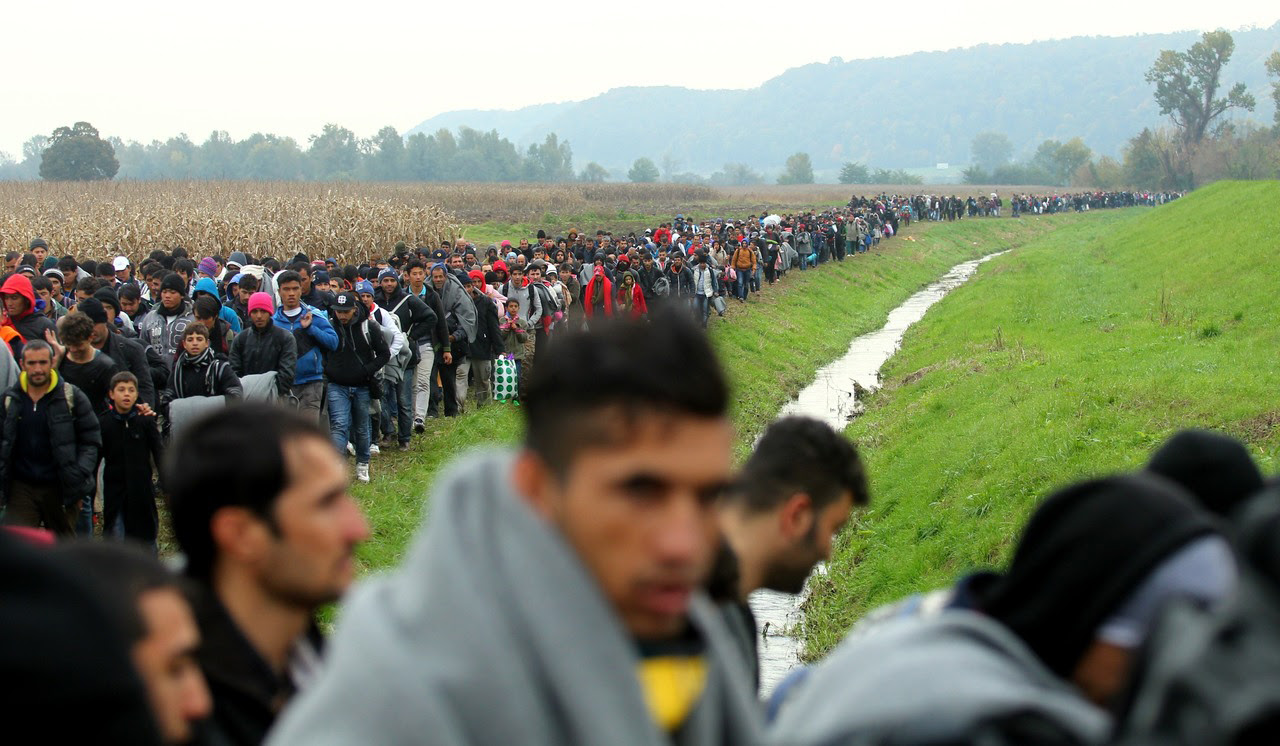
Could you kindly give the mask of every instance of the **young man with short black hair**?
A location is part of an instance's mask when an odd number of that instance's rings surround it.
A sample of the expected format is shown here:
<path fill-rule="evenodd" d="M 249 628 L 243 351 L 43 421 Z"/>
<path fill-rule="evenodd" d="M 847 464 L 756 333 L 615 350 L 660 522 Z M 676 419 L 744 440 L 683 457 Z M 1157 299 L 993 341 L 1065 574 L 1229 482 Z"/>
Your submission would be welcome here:
<path fill-rule="evenodd" d="M 525 443 L 518 451 L 475 456 L 454 468 L 434 489 L 430 523 L 399 573 L 369 582 L 345 609 L 323 677 L 287 713 L 273 737 L 273 744 L 407 743 L 431 737 L 456 744 L 526 743 L 549 744 L 753 744 L 759 741 L 759 712 L 745 682 L 743 663 L 712 604 L 700 593 L 718 545 L 717 500 L 731 478 L 732 428 L 727 418 L 728 386 L 704 334 L 685 319 L 660 318 L 652 324 L 601 323 L 589 333 L 569 333 L 535 370 L 525 404 Z"/>
<path fill-rule="evenodd" d="M 323 399 L 323 378 L 324 356 L 337 348 L 338 340 L 325 312 L 302 302 L 302 279 L 296 271 L 285 271 L 276 278 L 277 291 L 280 297 L 280 305 L 275 310 L 272 318 L 275 325 L 293 334 L 296 344 L 296 363 L 290 391 L 298 409 L 319 420 Z"/>
<path fill-rule="evenodd" d="M 338 600 L 355 576 L 354 548 L 369 536 L 368 525 L 348 490 L 347 474 L 331 442 L 314 421 L 289 410 L 258 403 L 240 403 L 217 411 L 187 430 L 170 449 L 164 470 L 175 537 L 186 558 L 186 573 L 197 586 L 194 605 L 203 640 L 198 657 L 214 698 L 210 743 L 260 744 L 288 699 L 318 673 L 320 636 L 313 617 L 320 607 Z"/>
<path fill-rule="evenodd" d="M 370 482 L 369 465 L 371 444 L 370 417 L 371 386 L 376 386 L 376 375 L 390 359 L 389 347 L 378 323 L 369 323 L 367 312 L 354 293 L 344 291 L 336 295 L 330 307 L 331 319 L 339 340 L 337 348 L 326 356 L 324 372 L 328 382 L 327 396 L 330 430 L 335 448 L 344 455 L 349 443 L 353 443 L 356 453 L 356 479 L 364 484 Z"/>

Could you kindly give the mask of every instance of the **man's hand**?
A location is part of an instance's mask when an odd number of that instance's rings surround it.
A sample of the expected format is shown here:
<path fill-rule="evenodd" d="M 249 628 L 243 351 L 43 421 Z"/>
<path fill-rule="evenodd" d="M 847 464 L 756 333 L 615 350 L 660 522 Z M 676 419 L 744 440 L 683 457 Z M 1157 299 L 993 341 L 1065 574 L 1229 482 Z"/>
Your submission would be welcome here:
<path fill-rule="evenodd" d="M 300 322 L 301 327 L 305 329 L 309 328 L 312 322 L 312 314 L 309 310 L 301 317 Z"/>
<path fill-rule="evenodd" d="M 445 365 L 451 365 L 453 362 L 453 354 L 449 351 L 445 351 L 443 354 L 443 361 Z"/>
<path fill-rule="evenodd" d="M 145 402 L 136 402 L 135 407 L 141 416 L 154 416 L 155 414 L 154 410 Z"/>
<path fill-rule="evenodd" d="M 65 348 L 58 341 L 55 332 L 47 329 L 45 332 L 45 340 L 54 351 L 53 368 L 58 368 L 65 355 Z"/>

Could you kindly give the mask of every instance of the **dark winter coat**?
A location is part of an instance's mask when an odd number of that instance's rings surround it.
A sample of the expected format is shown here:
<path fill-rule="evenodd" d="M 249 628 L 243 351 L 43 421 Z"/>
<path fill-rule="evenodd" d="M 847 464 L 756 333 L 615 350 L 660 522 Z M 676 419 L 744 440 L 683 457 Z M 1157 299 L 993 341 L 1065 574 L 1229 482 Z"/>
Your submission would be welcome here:
<path fill-rule="evenodd" d="M 120 370 L 126 370 L 134 374 L 138 381 L 138 401 L 155 408 L 158 403 L 156 386 L 152 374 L 152 369 L 148 362 L 146 350 L 138 341 L 124 337 L 122 334 L 112 331 L 100 351 L 114 360 Z"/>
<path fill-rule="evenodd" d="M 168 404 L 176 399 L 200 396 L 226 396 L 232 398 L 240 398 L 243 392 L 240 381 L 228 363 L 216 359 L 212 348 L 208 348 L 198 356 L 193 358 L 184 352 L 175 364 L 173 373 L 165 390 L 161 396 L 161 411 L 167 411 Z"/>
<path fill-rule="evenodd" d="M 152 462 L 161 463 L 161 438 L 155 416 L 141 416 L 136 408 L 123 415 L 116 412 L 114 407 L 98 415 L 102 436 L 101 460 L 105 463 L 103 475 L 104 525 L 111 528 L 118 516 L 123 515 L 125 537 L 152 544 L 156 539 L 158 523 L 155 493 L 152 480 Z"/>
<path fill-rule="evenodd" d="M 286 396 L 292 387 L 297 359 L 297 348 L 295 335 L 273 324 L 268 325 L 265 330 L 260 330 L 251 323 L 248 328 L 235 337 L 231 345 L 230 362 L 233 371 L 240 377 L 275 372 L 277 389 L 281 396 Z"/>
<path fill-rule="evenodd" d="M 101 435 L 97 418 L 87 396 L 82 392 L 58 378 L 41 399 L 38 406 L 47 407 L 53 463 L 60 465 L 57 471 L 64 505 L 69 505 L 93 493 L 96 487 L 96 467 L 101 446 Z M 5 502 L 11 476 L 10 470 L 15 442 L 18 436 L 19 418 L 17 414 L 25 404 L 20 400 L 27 398 L 24 382 L 20 382 L 3 394 L 3 425 L 0 429 L 0 503 Z"/>
<path fill-rule="evenodd" d="M 366 313 L 360 313 L 358 308 L 357 314 L 349 324 L 343 324 L 334 316 L 331 321 L 339 340 L 337 349 L 327 355 L 324 370 L 326 378 L 330 383 L 343 386 L 367 386 L 372 382 L 376 374 L 390 359 L 389 347 L 379 325 L 368 321 Z"/>
<path fill-rule="evenodd" d="M 403 289 L 399 289 L 389 297 L 380 289 L 375 292 L 375 303 L 387 311 L 394 311 L 400 321 L 400 327 L 407 337 L 412 353 L 408 366 L 412 367 L 417 364 L 419 359 L 418 348 L 421 344 L 432 340 L 438 321 L 435 310 L 420 297 L 408 293 Z"/>
<path fill-rule="evenodd" d="M 470 345 L 471 358 L 481 360 L 493 360 L 503 353 L 504 346 L 498 318 L 497 308 L 491 299 L 486 296 L 482 295 L 473 298 L 477 316 L 475 340 Z"/>

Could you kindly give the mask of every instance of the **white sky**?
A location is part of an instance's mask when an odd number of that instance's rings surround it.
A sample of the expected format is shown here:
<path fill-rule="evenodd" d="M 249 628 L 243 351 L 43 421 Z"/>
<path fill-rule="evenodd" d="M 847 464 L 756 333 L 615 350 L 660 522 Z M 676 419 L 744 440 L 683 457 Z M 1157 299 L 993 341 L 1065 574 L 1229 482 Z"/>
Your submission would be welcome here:
<path fill-rule="evenodd" d="M 369 0 L 353 3 L 225 0 L 215 3 L 67 1 L 60 3 L 9 2 L 0 7 L 0 98 L 7 106 L 0 120 L 0 149 L 19 159 L 26 139 L 81 120 L 91 121 L 105 135 L 146 142 L 184 132 L 199 144 L 216 128 L 239 140 L 258 130 L 296 137 L 301 145 L 327 122 L 339 123 L 366 137 L 388 123 L 403 132 L 436 113 L 465 108 L 510 109 L 537 103 L 583 99 L 619 86 L 676 85 L 698 88 L 751 88 L 791 67 L 839 56 L 847 60 L 994 43 L 1086 36 L 1270 26 L 1280 18 L 1277 0 L 1221 0 L 1217 2 L 1076 0 L 1066 3 L 981 3 L 929 0 L 875 6 L 846 2 L 723 2 L 655 0 L 646 3 L 489 1 L 442 3 Z"/>

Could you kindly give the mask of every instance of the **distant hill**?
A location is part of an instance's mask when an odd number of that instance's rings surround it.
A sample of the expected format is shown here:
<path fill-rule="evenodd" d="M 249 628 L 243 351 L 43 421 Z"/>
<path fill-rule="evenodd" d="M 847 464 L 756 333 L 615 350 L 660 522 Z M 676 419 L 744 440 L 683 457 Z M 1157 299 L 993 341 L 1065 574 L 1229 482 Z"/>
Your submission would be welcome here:
<path fill-rule="evenodd" d="M 988 129 L 1006 133 L 1015 144 L 1015 157 L 1027 156 L 1043 139 L 1080 137 L 1098 153 L 1118 155 L 1125 141 L 1145 127 L 1162 123 L 1144 75 L 1161 49 L 1186 49 L 1199 38 L 1198 32 L 1123 37 L 1083 37 L 1027 44 L 990 45 L 888 58 L 817 63 L 791 69 L 751 90 L 694 90 L 677 87 L 634 87 L 614 89 L 585 101 L 537 105 L 514 111 L 455 111 L 428 119 L 409 133 L 467 126 L 484 131 L 493 129 L 524 147 L 554 132 L 571 143 L 577 169 L 592 161 L 623 172 L 638 156 L 675 159 L 677 170 L 709 173 L 729 162 L 743 162 L 759 170 L 777 171 L 789 154 L 806 150 L 817 170 L 830 172 L 850 160 L 888 168 L 924 168 L 941 162 L 968 163 L 971 137 Z M 1262 60 L 1280 47 L 1279 23 L 1268 29 L 1232 32 L 1237 48 L 1223 80 L 1245 82 L 1259 102 L 1253 118 L 1269 124 L 1273 109 Z"/>

